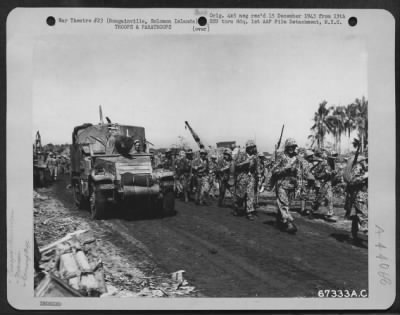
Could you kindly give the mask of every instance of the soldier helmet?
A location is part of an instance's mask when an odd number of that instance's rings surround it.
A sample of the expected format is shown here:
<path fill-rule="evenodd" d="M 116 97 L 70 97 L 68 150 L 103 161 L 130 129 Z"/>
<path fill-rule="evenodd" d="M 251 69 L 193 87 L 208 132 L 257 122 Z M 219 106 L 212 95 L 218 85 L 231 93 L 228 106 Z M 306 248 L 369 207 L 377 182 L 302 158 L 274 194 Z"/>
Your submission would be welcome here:
<path fill-rule="evenodd" d="M 212 154 L 211 157 L 211 159 L 217 159 L 217 156 L 214 154 Z"/>
<path fill-rule="evenodd" d="M 322 157 L 323 153 L 323 150 L 321 149 L 316 149 L 314 152 L 315 156 L 318 157 Z"/>
<path fill-rule="evenodd" d="M 338 158 L 338 153 L 336 151 L 332 150 L 333 151 L 328 152 L 328 158 L 335 159 L 337 156 Z"/>
<path fill-rule="evenodd" d="M 314 175 L 310 172 L 306 175 L 308 176 L 306 177 L 308 181 L 315 181 L 315 179 Z"/>
<path fill-rule="evenodd" d="M 170 149 L 168 149 L 164 152 L 167 154 L 172 153 L 172 150 Z"/>
<path fill-rule="evenodd" d="M 192 149 L 188 149 L 186 152 L 187 155 L 193 154 L 193 153 Z"/>
<path fill-rule="evenodd" d="M 140 144 L 140 140 L 136 139 L 134 141 L 135 146 L 136 144 Z"/>
<path fill-rule="evenodd" d="M 304 157 L 308 158 L 309 157 L 313 156 L 314 154 L 314 152 L 312 150 L 306 149 L 304 155 Z"/>
<path fill-rule="evenodd" d="M 223 153 L 225 155 L 233 156 L 232 155 L 232 150 L 230 148 L 226 148 Z"/>
<path fill-rule="evenodd" d="M 254 140 L 248 140 L 245 145 L 246 149 L 250 147 L 255 147 L 256 145 Z"/>
<path fill-rule="evenodd" d="M 185 151 L 183 150 L 182 149 L 179 153 L 180 156 L 183 157 L 186 155 Z"/>
<path fill-rule="evenodd" d="M 259 159 L 260 158 L 266 158 L 264 154 L 260 152 L 258 154 Z"/>
<path fill-rule="evenodd" d="M 200 152 L 198 153 L 203 154 L 207 155 L 207 151 L 203 148 L 198 151 Z"/>
<path fill-rule="evenodd" d="M 357 162 L 361 162 L 366 160 L 369 158 L 364 155 L 359 155 L 357 161 Z"/>
<path fill-rule="evenodd" d="M 295 140 L 296 139 L 291 138 L 287 138 L 289 139 L 286 139 L 285 144 L 285 149 L 289 147 L 296 147 L 298 146 Z"/>

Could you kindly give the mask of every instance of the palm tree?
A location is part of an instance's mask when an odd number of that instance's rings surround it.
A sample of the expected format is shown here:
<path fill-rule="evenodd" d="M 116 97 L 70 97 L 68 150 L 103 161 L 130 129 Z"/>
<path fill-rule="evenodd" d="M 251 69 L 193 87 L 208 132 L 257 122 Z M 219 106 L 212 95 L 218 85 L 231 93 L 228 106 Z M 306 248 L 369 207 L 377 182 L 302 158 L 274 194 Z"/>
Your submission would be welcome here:
<path fill-rule="evenodd" d="M 350 140 L 351 132 L 352 132 L 356 129 L 355 118 L 355 112 L 353 108 L 352 104 L 345 106 L 345 113 L 344 132 Z"/>
<path fill-rule="evenodd" d="M 339 106 L 335 107 L 333 106 L 330 108 L 331 114 L 326 118 L 328 127 L 334 138 L 334 148 L 340 155 L 341 151 L 341 138 L 342 134 L 346 131 L 345 127 L 346 117 L 345 107 L 343 106 Z"/>
<path fill-rule="evenodd" d="M 360 140 L 361 146 L 360 151 L 363 152 L 367 145 L 368 141 L 368 102 L 364 96 L 360 99 L 356 98 L 355 102 L 349 105 L 351 118 L 353 122 L 353 130 L 358 130 L 358 137 Z"/>
<path fill-rule="evenodd" d="M 321 149 L 325 148 L 324 147 L 324 139 L 326 135 L 326 134 L 330 133 L 332 129 L 332 125 L 330 121 L 327 118 L 329 114 L 330 110 L 326 107 L 327 103 L 328 102 L 324 100 L 324 101 L 320 103 L 317 112 L 314 113 L 314 119 L 313 117 L 314 125 L 310 129 L 314 132 L 313 136 L 317 142 L 317 147 Z"/>

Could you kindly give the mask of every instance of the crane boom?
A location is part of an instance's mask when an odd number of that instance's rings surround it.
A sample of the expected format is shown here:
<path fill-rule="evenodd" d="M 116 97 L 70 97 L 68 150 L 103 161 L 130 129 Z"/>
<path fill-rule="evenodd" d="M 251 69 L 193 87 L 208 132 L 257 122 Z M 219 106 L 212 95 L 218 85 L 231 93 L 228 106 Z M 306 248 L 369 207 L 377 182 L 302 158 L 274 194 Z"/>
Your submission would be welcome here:
<path fill-rule="evenodd" d="M 205 147 L 203 143 L 201 142 L 200 138 L 197 134 L 192 128 L 187 121 L 185 121 L 185 125 L 189 130 L 196 143 L 197 143 L 200 149 L 204 148 Z"/>

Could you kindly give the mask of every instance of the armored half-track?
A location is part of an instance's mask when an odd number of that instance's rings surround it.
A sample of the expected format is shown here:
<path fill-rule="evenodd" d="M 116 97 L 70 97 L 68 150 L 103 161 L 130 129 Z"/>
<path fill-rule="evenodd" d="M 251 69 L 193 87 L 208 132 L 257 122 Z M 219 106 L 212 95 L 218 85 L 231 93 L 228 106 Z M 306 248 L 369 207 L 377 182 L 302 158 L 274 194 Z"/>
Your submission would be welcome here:
<path fill-rule="evenodd" d="M 79 208 L 89 208 L 92 219 L 102 219 L 107 218 L 110 211 L 116 209 L 115 205 L 130 204 L 125 211 L 140 212 L 145 208 L 164 216 L 174 214 L 174 176 L 173 172 L 152 168 L 152 154 L 147 152 L 144 127 L 131 126 L 108 123 L 102 123 L 97 125 L 87 124 L 75 127 L 72 134 L 71 157 L 71 184 L 73 189 L 75 202 Z M 147 204 L 143 208 L 143 202 Z M 138 149 L 134 150 L 137 144 Z"/>

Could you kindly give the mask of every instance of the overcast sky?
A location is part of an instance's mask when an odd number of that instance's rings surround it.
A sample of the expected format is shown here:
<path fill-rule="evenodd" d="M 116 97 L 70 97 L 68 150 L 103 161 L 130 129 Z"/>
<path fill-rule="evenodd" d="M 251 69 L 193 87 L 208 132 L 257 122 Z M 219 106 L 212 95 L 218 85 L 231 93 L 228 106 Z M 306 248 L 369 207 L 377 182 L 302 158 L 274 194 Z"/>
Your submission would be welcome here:
<path fill-rule="evenodd" d="M 206 144 L 213 145 L 219 141 L 235 140 L 242 146 L 247 139 L 255 139 L 261 151 L 272 151 L 279 136 L 281 125 L 285 124 L 284 138 L 293 137 L 302 145 L 306 144 L 312 122 L 313 115 L 321 101 L 327 100 L 329 105 L 347 105 L 356 98 L 367 97 L 367 57 L 363 41 L 353 38 L 340 38 L 307 34 L 280 35 L 275 33 L 260 35 L 222 35 L 196 36 L 184 35 L 119 37 L 46 37 L 38 41 L 34 49 L 33 120 L 32 138 L 39 129 L 44 143 L 70 143 L 73 127 L 88 122 L 99 123 L 98 105 L 102 105 L 104 115 L 121 124 L 145 126 L 147 139 L 159 147 L 166 147 L 177 142 L 178 136 L 182 136 L 196 149 L 195 144 L 183 122 L 188 121 Z"/>

